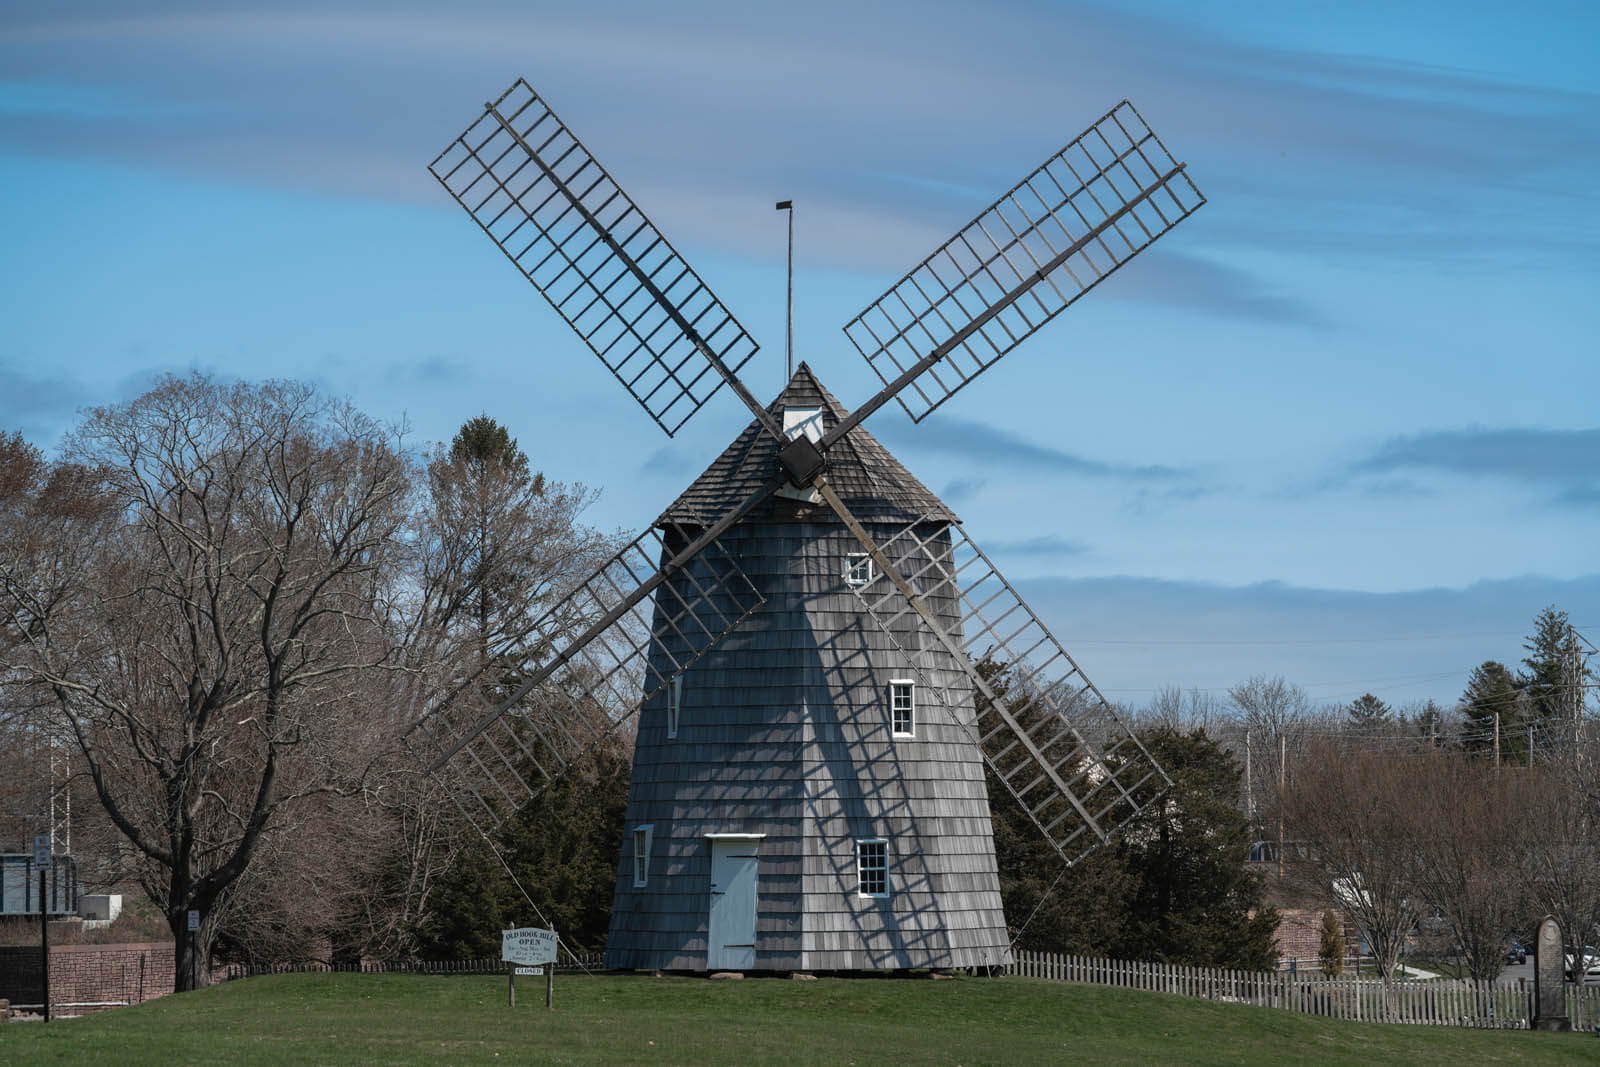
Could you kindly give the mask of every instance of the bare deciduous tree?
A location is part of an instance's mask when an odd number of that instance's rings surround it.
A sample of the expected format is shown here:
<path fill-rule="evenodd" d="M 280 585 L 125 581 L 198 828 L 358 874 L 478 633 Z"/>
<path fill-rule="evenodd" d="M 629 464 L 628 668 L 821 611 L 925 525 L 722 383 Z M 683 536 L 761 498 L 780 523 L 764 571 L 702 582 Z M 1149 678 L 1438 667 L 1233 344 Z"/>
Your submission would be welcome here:
<path fill-rule="evenodd" d="M 1572 744 L 1553 751 L 1545 764 L 1517 773 L 1528 778 L 1538 793 L 1523 818 L 1520 853 L 1510 874 L 1520 878 L 1535 907 L 1532 917 L 1553 916 L 1561 926 L 1566 954 L 1577 959 L 1585 946 L 1593 946 L 1600 935 L 1600 782 L 1596 782 L 1592 750 L 1600 732 L 1593 719 L 1581 722 Z"/>
<path fill-rule="evenodd" d="M 67 440 L 66 461 L 24 493 L 24 516 L 8 526 L 1 582 L 15 644 L 5 666 L 50 707 L 53 726 L 71 734 L 107 815 L 140 855 L 143 887 L 162 908 L 176 940 L 177 988 L 187 988 L 216 931 L 216 907 L 293 808 L 319 795 L 357 791 L 384 742 L 381 727 L 366 716 L 361 672 L 390 661 L 392 645 L 383 629 L 383 573 L 403 549 L 412 467 L 387 431 L 347 407 L 294 383 L 222 385 L 199 375 L 166 381 L 129 404 L 93 410 Z M 204 917 L 197 937 L 187 931 L 186 912 Z M 66 479 L 77 489 L 51 488 Z"/>
<path fill-rule="evenodd" d="M 1333 897 L 1355 919 L 1385 981 L 1391 980 L 1406 938 L 1418 923 L 1420 901 L 1415 892 L 1412 797 L 1405 759 L 1391 753 L 1354 746 L 1337 739 L 1317 738 L 1308 741 L 1305 758 L 1295 762 L 1285 788 L 1275 797 L 1288 839 L 1305 851 L 1302 859 L 1291 868 L 1308 889 Z"/>
<path fill-rule="evenodd" d="M 1310 706 L 1305 691 L 1280 676 L 1269 678 L 1262 675 L 1256 675 L 1229 690 L 1229 698 L 1239 710 L 1247 726 L 1263 735 L 1275 738 L 1286 734 L 1306 716 Z"/>
<path fill-rule="evenodd" d="M 1153 725 L 1179 732 L 1203 731 L 1214 737 L 1223 722 L 1226 709 L 1224 702 L 1210 692 L 1196 688 L 1186 690 L 1174 685 L 1167 685 L 1157 690 L 1144 714 L 1138 717 Z"/>
<path fill-rule="evenodd" d="M 548 615 L 618 547 L 620 539 L 584 525 L 579 519 L 598 494 L 584 486 L 551 480 L 534 470 L 507 431 L 487 415 L 468 420 L 449 446 L 434 450 L 426 469 L 426 492 L 416 503 L 412 567 L 404 587 L 394 591 L 391 626 L 405 671 L 391 679 L 390 705 L 409 709 L 402 725 L 408 725 L 440 700 L 460 697 L 474 708 L 493 707 L 552 651 L 549 641 L 579 630 L 590 620 L 576 615 L 552 620 Z M 414 948 L 416 929 L 428 912 L 430 896 L 466 844 L 470 830 L 433 781 L 404 762 L 369 795 L 368 802 L 383 811 L 395 846 L 356 903 L 356 920 L 369 947 L 402 954 Z"/>
<path fill-rule="evenodd" d="M 1529 829 L 1529 817 L 1540 804 L 1539 791 L 1525 774 L 1496 773 L 1481 761 L 1459 753 L 1431 753 L 1397 759 L 1395 770 L 1406 777 L 1399 785 L 1412 826 L 1408 836 L 1414 855 L 1414 881 L 1417 894 L 1441 916 L 1455 938 L 1473 978 L 1492 979 L 1501 972 L 1506 936 L 1525 921 L 1529 907 L 1518 869 L 1520 852 Z"/>

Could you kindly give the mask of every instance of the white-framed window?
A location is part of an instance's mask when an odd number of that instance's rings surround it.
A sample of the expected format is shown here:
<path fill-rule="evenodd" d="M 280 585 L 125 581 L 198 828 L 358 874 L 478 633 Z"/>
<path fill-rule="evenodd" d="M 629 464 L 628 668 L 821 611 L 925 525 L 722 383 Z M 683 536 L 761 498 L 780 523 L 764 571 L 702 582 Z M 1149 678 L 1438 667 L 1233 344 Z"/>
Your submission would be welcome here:
<path fill-rule="evenodd" d="M 857 841 L 858 877 L 858 895 L 865 897 L 883 898 L 889 896 L 887 876 L 888 865 L 887 854 L 887 841 L 883 839 L 868 839 Z"/>
<path fill-rule="evenodd" d="M 633 832 L 633 857 L 634 871 L 633 886 L 638 887 L 646 886 L 648 878 L 648 868 L 653 836 L 653 825 L 646 824 L 635 828 Z"/>
<path fill-rule="evenodd" d="M 889 682 L 889 697 L 892 734 L 898 737 L 911 737 L 915 735 L 915 682 L 904 679 L 896 679 Z"/>
<path fill-rule="evenodd" d="M 876 577 L 876 568 L 871 556 L 866 553 L 849 553 L 846 557 L 844 572 L 844 579 L 849 586 L 865 586 L 871 583 Z"/>
<path fill-rule="evenodd" d="M 678 735 L 681 705 L 682 674 L 672 676 L 668 684 L 667 737 L 671 739 L 676 739 Z"/>
<path fill-rule="evenodd" d="M 787 439 L 792 440 L 800 436 L 808 437 L 813 443 L 820 442 L 823 435 L 822 408 L 785 408 L 783 412 L 783 430 Z"/>

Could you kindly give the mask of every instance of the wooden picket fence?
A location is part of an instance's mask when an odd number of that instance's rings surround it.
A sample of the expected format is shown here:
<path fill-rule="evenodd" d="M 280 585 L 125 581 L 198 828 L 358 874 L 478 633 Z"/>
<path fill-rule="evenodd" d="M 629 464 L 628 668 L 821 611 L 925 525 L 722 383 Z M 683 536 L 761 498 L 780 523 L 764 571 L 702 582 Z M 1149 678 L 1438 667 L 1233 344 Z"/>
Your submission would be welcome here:
<path fill-rule="evenodd" d="M 257 964 L 241 963 L 227 964 L 213 972 L 218 980 L 231 980 L 269 974 L 304 973 L 409 973 L 432 974 L 505 974 L 508 965 L 500 959 L 476 959 L 468 960 L 424 961 L 414 960 L 396 961 L 374 960 L 335 964 L 316 960 Z M 596 971 L 604 969 L 604 954 L 597 952 L 574 956 L 563 951 L 555 968 L 558 972 L 577 971 Z"/>
<path fill-rule="evenodd" d="M 1532 1007 L 1533 987 L 1520 981 L 1402 980 L 1386 984 L 1375 978 L 1244 971 L 1018 951 L 1008 973 L 1020 976 L 1128 988 L 1280 1009 L 1342 1020 L 1487 1028 L 1527 1028 Z M 1567 1015 L 1574 1029 L 1588 1030 L 1600 1023 L 1600 987 L 1582 987 L 1566 986 Z"/>

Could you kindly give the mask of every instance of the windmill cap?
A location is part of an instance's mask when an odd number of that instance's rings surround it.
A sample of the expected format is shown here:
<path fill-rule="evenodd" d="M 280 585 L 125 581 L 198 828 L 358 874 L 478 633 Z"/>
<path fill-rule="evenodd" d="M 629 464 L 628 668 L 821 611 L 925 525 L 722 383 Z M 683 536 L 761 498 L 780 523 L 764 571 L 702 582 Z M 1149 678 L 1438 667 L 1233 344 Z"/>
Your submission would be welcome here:
<path fill-rule="evenodd" d="M 861 425 L 855 426 L 827 452 L 827 480 L 859 520 L 907 523 L 918 518 L 957 523 L 960 519 Z M 743 502 L 766 483 L 778 469 L 778 444 L 753 419 L 740 435 L 663 513 L 657 524 L 707 525 Z M 802 360 L 790 381 L 767 409 L 781 423 L 785 409 L 820 409 L 823 434 L 832 430 L 848 413 Z"/>

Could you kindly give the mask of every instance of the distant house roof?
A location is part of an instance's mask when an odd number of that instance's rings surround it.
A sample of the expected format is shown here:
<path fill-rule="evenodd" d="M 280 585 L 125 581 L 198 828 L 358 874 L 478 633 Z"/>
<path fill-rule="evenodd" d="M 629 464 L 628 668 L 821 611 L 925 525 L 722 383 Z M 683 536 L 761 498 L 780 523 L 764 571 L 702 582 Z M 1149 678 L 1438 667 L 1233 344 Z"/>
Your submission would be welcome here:
<path fill-rule="evenodd" d="M 856 517 L 864 521 L 909 522 L 922 516 L 957 523 L 960 519 L 859 424 L 829 450 L 825 477 Z M 694 524 L 707 524 L 750 497 L 777 469 L 777 445 L 754 419 L 739 436 L 669 507 L 658 521 Z M 822 408 L 823 433 L 831 431 L 848 413 L 802 361 L 780 396 L 767 408 L 781 422 L 785 408 Z"/>

